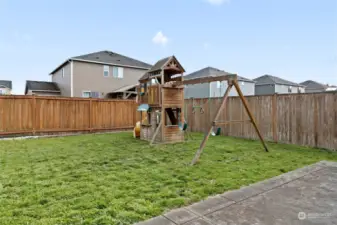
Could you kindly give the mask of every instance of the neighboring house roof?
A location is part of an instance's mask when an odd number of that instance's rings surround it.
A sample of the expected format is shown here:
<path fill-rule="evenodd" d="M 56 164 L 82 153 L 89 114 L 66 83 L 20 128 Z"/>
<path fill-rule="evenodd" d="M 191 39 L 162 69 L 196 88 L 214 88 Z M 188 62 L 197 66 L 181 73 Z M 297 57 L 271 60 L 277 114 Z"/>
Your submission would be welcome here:
<path fill-rule="evenodd" d="M 186 80 L 203 77 L 208 77 L 226 75 L 232 75 L 232 73 L 231 73 L 211 67 L 207 67 L 202 69 L 201 69 L 185 76 L 184 77 L 185 81 Z M 239 76 L 236 78 L 240 81 L 250 82 L 254 83 L 254 81 L 243 77 Z"/>
<path fill-rule="evenodd" d="M 12 81 L 6 80 L 0 80 L 0 87 L 5 87 L 11 89 L 12 89 Z"/>
<path fill-rule="evenodd" d="M 137 84 L 133 84 L 131 85 L 127 85 L 119 88 L 112 91 L 112 93 L 124 92 L 137 87 L 139 85 Z"/>
<path fill-rule="evenodd" d="M 28 90 L 32 90 L 34 92 L 60 92 L 60 90 L 58 86 L 55 82 L 39 81 L 35 81 L 27 80 L 26 83 L 25 94 L 27 94 Z"/>
<path fill-rule="evenodd" d="M 121 66 L 135 68 L 143 69 L 147 70 L 152 67 L 151 66 L 150 64 L 131 58 L 114 52 L 108 51 L 98 51 L 100 52 L 96 52 L 88 54 L 72 57 L 68 59 L 63 63 L 51 72 L 50 74 L 54 73 L 64 65 L 70 61 L 79 61 L 93 63 L 97 63 L 111 65 Z"/>
<path fill-rule="evenodd" d="M 270 75 L 263 75 L 263 76 L 253 79 L 256 83 L 256 85 L 274 84 L 277 84 L 291 86 L 304 86 L 287 80 L 285 80 L 281 78 Z"/>
<path fill-rule="evenodd" d="M 156 62 L 155 65 L 150 68 L 139 80 L 139 81 L 144 80 L 149 78 L 149 73 L 155 72 L 160 70 L 164 69 L 164 68 L 172 59 L 175 60 L 175 61 L 181 69 L 185 72 L 185 70 L 181 65 L 174 55 L 162 59 Z"/>
<path fill-rule="evenodd" d="M 312 80 L 308 80 L 306 81 L 305 81 L 299 84 L 306 86 L 305 87 L 308 89 L 324 89 L 324 90 L 328 88 L 330 86 L 322 84 Z"/>

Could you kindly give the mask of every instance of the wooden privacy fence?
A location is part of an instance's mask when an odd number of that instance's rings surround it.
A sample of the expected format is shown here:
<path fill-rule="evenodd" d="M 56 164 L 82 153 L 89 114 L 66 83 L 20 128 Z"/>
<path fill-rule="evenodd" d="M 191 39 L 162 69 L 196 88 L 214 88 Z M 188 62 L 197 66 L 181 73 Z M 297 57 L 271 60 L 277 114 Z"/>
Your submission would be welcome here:
<path fill-rule="evenodd" d="M 133 128 L 137 118 L 135 101 L 129 100 L 111 100 L 84 98 L 68 98 L 58 97 L 36 96 L 0 96 L 0 135 L 27 134 L 47 133 L 66 132 L 89 132 L 109 130 L 129 129 Z"/>
<path fill-rule="evenodd" d="M 328 93 L 302 94 L 290 94 L 259 96 L 250 96 L 246 98 L 263 136 L 266 140 L 328 149 L 337 150 L 337 92 L 326 92 Z M 185 100 L 185 118 L 188 122 L 191 131 L 206 132 L 221 102 L 221 98 L 212 98 L 210 99 L 189 99 Z M 249 119 L 239 98 L 240 97 L 229 97 L 226 109 L 221 112 L 220 121 L 232 120 L 240 121 Z M 222 135 L 240 137 L 251 139 L 258 139 L 253 127 L 249 121 L 245 123 L 236 123 L 224 126 L 220 126 L 222 129 Z M 204 112 L 200 112 L 199 107 L 192 114 L 193 102 L 195 106 L 202 106 Z"/>

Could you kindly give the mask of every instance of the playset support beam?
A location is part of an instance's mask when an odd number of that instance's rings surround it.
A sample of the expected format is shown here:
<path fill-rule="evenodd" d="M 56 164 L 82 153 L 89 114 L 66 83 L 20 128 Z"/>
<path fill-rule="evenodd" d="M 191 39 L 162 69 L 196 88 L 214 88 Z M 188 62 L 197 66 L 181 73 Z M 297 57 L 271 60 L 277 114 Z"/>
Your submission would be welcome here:
<path fill-rule="evenodd" d="M 218 81 L 228 81 L 237 80 L 237 75 L 235 74 L 231 74 L 233 75 L 226 75 L 211 77 L 204 77 L 187 80 L 185 80 L 180 83 L 181 82 L 176 82 L 176 85 L 191 85 L 195 84 L 208 83 Z"/>
<path fill-rule="evenodd" d="M 258 127 L 252 114 L 250 110 L 247 102 L 237 82 L 234 82 L 234 85 L 244 106 L 248 115 L 250 118 L 251 122 L 253 125 L 265 150 L 267 153 L 268 151 L 268 149 L 262 136 Z"/>

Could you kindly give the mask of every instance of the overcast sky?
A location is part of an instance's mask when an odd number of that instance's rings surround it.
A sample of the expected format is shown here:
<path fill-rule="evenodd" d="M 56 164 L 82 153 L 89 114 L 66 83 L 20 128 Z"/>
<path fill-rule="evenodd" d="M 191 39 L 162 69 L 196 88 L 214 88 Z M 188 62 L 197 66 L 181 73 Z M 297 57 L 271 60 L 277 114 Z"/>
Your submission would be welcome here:
<path fill-rule="evenodd" d="M 337 0 L 171 0 L 167 1 L 149 0 L 98 0 L 94 1 L 38 0 L 0 0 L 0 79 L 13 80 L 13 93 L 23 94 L 26 80 L 51 80 L 49 73 L 69 57 L 102 50 L 109 50 L 150 63 L 155 63 L 158 59 L 174 54 L 189 73 L 206 66 L 211 66 L 249 78 L 254 78 L 265 74 L 269 74 L 296 82 L 312 79 L 324 83 L 337 84 Z"/>

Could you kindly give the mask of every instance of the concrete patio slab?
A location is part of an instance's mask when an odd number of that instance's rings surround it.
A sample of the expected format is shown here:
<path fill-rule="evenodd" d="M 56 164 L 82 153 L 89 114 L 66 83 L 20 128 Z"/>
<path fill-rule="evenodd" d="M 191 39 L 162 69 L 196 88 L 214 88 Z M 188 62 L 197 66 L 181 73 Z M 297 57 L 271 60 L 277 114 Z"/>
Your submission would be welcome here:
<path fill-rule="evenodd" d="M 215 211 L 235 203 L 235 202 L 228 199 L 223 198 L 220 196 L 216 196 L 212 197 L 209 197 L 209 198 L 205 200 L 194 204 L 186 208 L 189 210 L 198 215 L 203 215 L 208 214 Z"/>
<path fill-rule="evenodd" d="M 198 217 L 198 216 L 190 211 L 187 210 L 183 208 L 179 208 L 181 209 L 176 209 L 169 212 L 165 214 L 164 215 L 164 216 L 172 221 L 176 224 L 183 224 L 186 222 Z"/>
<path fill-rule="evenodd" d="M 146 221 L 138 223 L 138 225 L 177 225 L 174 223 L 170 220 L 162 216 L 158 216 Z"/>
<path fill-rule="evenodd" d="M 313 165 L 302 168 L 243 188 L 212 197 L 184 208 L 174 210 L 164 215 L 163 218 L 169 221 L 158 219 L 159 223 L 153 223 L 153 219 L 139 224 L 146 225 L 156 224 L 161 225 L 172 224 L 197 225 L 237 225 L 242 224 L 277 225 L 290 224 L 294 225 L 319 224 L 337 224 L 337 162 L 322 161 Z"/>
<path fill-rule="evenodd" d="M 202 218 L 198 218 L 198 219 L 191 221 L 185 224 L 186 225 L 213 225 L 213 224 L 206 220 Z"/>

